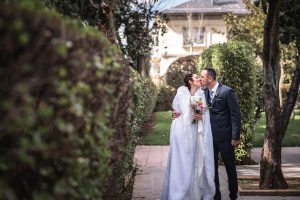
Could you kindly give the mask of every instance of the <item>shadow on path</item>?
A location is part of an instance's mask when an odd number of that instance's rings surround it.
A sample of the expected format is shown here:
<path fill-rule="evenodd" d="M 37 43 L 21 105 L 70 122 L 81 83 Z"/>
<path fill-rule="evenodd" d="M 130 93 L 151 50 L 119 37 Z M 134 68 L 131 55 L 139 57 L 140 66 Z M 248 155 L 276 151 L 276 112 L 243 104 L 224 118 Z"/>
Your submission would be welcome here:
<path fill-rule="evenodd" d="M 161 189 L 168 156 L 169 146 L 136 146 L 135 159 L 138 166 L 138 170 L 135 178 L 135 182 L 132 199 L 135 200 L 156 200 L 160 198 Z M 282 147 L 282 167 L 285 177 L 300 177 L 300 147 Z M 229 199 L 228 195 L 227 182 L 227 175 L 224 166 L 219 166 L 219 173 L 222 197 L 223 200 Z M 243 200 L 300 200 L 300 197 L 295 197 L 291 196 L 287 197 L 275 196 L 241 196 L 240 199 Z M 238 175 L 242 175 L 245 176 L 250 175 L 254 175 L 259 176 L 259 165 L 241 165 L 237 167 Z M 261 148 L 254 148 L 252 151 L 252 157 L 258 164 L 260 160 Z"/>

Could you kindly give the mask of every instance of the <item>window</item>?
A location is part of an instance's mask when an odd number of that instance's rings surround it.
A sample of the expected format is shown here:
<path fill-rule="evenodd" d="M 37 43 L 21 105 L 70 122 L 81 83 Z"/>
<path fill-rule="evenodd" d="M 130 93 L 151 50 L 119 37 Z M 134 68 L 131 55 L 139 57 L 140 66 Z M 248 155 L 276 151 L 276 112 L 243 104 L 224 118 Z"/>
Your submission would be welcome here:
<path fill-rule="evenodd" d="M 190 28 L 184 27 L 183 30 L 183 44 L 186 45 L 190 44 L 191 43 L 195 45 L 204 44 L 205 29 L 204 27 Z"/>
<path fill-rule="evenodd" d="M 159 38 L 156 34 L 156 36 L 154 36 L 153 41 L 153 46 L 159 46 Z"/>

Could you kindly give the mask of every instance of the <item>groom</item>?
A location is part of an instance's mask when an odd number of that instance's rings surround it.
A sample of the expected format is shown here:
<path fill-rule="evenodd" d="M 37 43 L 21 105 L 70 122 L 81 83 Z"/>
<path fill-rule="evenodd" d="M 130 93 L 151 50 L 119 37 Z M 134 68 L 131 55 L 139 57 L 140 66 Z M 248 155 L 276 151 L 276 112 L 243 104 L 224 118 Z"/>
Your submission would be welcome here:
<path fill-rule="evenodd" d="M 233 89 L 218 82 L 216 76 L 216 71 L 211 68 L 206 68 L 201 72 L 200 79 L 201 83 L 205 88 L 204 90 L 207 103 L 210 108 L 210 117 L 213 139 L 214 152 L 215 168 L 215 179 L 216 193 L 214 199 L 217 200 L 221 200 L 220 186 L 219 182 L 218 169 L 218 157 L 219 153 L 220 153 L 225 166 L 228 178 L 228 185 L 230 193 L 229 195 L 232 200 L 237 199 L 238 188 L 237 179 L 237 175 L 235 163 L 235 159 L 234 148 L 239 145 L 241 120 L 240 113 L 239 105 L 236 97 L 234 93 Z M 173 113 L 173 118 L 179 117 L 180 113 Z"/>
<path fill-rule="evenodd" d="M 204 91 L 207 103 L 210 108 L 210 116 L 213 139 L 214 150 L 215 168 L 215 177 L 216 193 L 214 199 L 217 200 L 221 200 L 220 186 L 219 182 L 218 171 L 218 157 L 219 153 L 220 153 L 225 166 L 228 178 L 228 185 L 230 193 L 229 195 L 232 200 L 237 199 L 238 186 L 237 181 L 237 175 L 235 163 L 235 158 L 234 149 L 239 143 L 240 135 L 241 119 L 239 105 L 235 94 L 234 93 L 233 89 L 218 82 L 216 76 L 216 71 L 211 68 L 205 68 L 200 75 L 200 80 L 203 86 L 206 87 Z"/>

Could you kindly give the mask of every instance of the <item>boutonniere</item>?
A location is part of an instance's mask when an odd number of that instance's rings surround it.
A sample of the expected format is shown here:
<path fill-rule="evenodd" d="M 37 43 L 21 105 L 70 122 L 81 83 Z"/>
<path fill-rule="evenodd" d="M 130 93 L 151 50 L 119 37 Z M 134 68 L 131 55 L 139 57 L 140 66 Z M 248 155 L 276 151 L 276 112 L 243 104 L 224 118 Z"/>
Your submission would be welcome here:
<path fill-rule="evenodd" d="M 216 92 L 215 97 L 218 97 L 219 93 L 220 92 Z"/>

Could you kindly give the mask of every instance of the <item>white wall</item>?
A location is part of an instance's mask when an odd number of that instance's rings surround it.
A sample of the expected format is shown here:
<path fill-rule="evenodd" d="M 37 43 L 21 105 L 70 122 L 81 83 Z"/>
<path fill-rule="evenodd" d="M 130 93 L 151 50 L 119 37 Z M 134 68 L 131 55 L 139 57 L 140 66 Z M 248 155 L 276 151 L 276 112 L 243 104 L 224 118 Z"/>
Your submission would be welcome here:
<path fill-rule="evenodd" d="M 183 36 L 182 31 L 183 27 L 187 27 L 187 21 L 186 17 L 179 17 L 171 19 L 167 25 L 167 33 L 159 37 L 159 46 L 154 47 L 152 57 L 155 62 L 151 65 L 156 68 L 150 69 L 150 76 L 161 76 L 165 75 L 170 64 L 178 58 L 190 55 L 197 55 L 201 53 L 204 49 L 208 48 L 211 44 L 223 43 L 227 41 L 227 29 L 225 24 L 221 16 L 207 17 L 204 16 L 202 22 L 198 19 L 193 20 L 191 24 L 192 27 L 200 27 L 201 25 L 205 27 L 204 44 L 195 46 L 191 49 L 189 45 L 183 45 Z"/>

